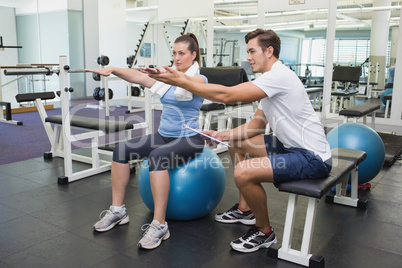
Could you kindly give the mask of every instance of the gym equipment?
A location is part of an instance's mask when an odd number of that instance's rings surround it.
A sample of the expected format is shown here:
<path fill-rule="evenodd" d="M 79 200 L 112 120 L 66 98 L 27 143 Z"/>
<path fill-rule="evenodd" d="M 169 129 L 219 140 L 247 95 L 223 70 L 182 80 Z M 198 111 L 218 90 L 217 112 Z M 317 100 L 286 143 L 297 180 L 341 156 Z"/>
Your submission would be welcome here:
<path fill-rule="evenodd" d="M 101 76 L 100 75 L 96 73 L 92 73 L 92 78 L 96 81 L 100 81 L 101 80 Z"/>
<path fill-rule="evenodd" d="M 131 86 L 131 96 L 133 96 L 137 97 L 141 95 L 141 88 L 137 86 Z"/>
<path fill-rule="evenodd" d="M 51 145 L 51 152 L 45 153 L 44 158 L 60 157 L 64 158 L 64 176 L 58 177 L 58 184 L 64 184 L 104 172 L 110 170 L 111 166 L 111 161 L 100 159 L 100 155 L 106 155 L 111 156 L 112 153 L 108 150 L 103 150 L 99 148 L 99 137 L 111 133 L 125 130 L 126 138 L 131 137 L 131 129 L 146 129 L 146 134 L 150 133 L 149 125 L 152 125 L 152 114 L 146 112 L 146 122 L 134 124 L 118 121 L 95 118 L 73 116 L 69 108 L 69 95 L 73 90 L 69 85 L 68 73 L 80 73 L 86 71 L 82 69 L 70 69 L 66 56 L 59 56 L 59 69 L 47 68 L 37 68 L 13 70 L 4 70 L 5 75 L 21 75 L 26 73 L 33 74 L 45 74 L 50 75 L 55 73 L 59 75 L 61 109 L 62 115 L 48 117 L 41 101 L 42 95 L 35 95 L 38 93 L 33 93 L 24 99 L 31 98 L 31 101 L 35 101 L 47 135 Z M 91 156 L 87 156 L 72 152 L 72 143 L 84 141 L 86 145 L 90 139 Z M 72 161 L 75 161 L 90 164 L 89 168 L 73 171 Z M 77 128 L 85 131 L 78 134 L 73 134 L 71 128 Z M 146 98 L 149 102 L 151 97 L 147 93 Z M 44 98 L 50 97 L 46 95 Z"/>
<path fill-rule="evenodd" d="M 362 165 L 360 165 L 358 181 L 359 185 L 366 183 L 373 179 L 380 171 L 383 166 L 385 158 L 385 146 L 379 134 L 369 127 L 363 124 L 357 123 L 347 123 L 338 126 L 328 132 L 327 139 L 331 148 L 345 148 L 359 150 L 363 151 L 367 153 L 367 158 Z"/>
<path fill-rule="evenodd" d="M 93 92 L 93 96 L 95 100 L 99 100 L 100 101 L 101 99 L 99 95 L 99 93 L 101 89 L 100 87 L 96 87 Z"/>
<path fill-rule="evenodd" d="M 109 58 L 106 56 L 103 55 L 97 58 L 97 62 L 98 64 L 103 66 L 107 66 L 110 62 Z"/>
<path fill-rule="evenodd" d="M 17 125 L 23 125 L 23 122 L 13 120 L 12 117 L 11 103 L 2 101 L 2 97 L 3 91 L 2 93 L 1 74 L 0 76 L 0 114 L 1 112 L 0 118 L 0 122 Z M 6 48 L 22 48 L 22 46 L 4 46 L 2 36 L 0 36 L 0 51 L 3 51 L 5 47 Z M 3 117 L 4 112 L 3 107 L 5 107 L 5 117 Z"/>
<path fill-rule="evenodd" d="M 378 76 L 380 69 L 379 63 L 377 61 L 374 66 L 370 61 L 369 62 L 370 58 L 369 56 L 361 65 L 363 71 L 364 81 L 366 81 L 366 83 L 360 83 L 360 87 L 362 88 L 362 92 L 358 92 L 370 99 L 373 95 L 376 96 L 379 90 L 377 89 L 378 83 Z M 374 82 L 371 82 L 371 77 L 372 73 L 375 75 Z M 364 93 L 363 91 L 364 88 Z"/>
<path fill-rule="evenodd" d="M 164 23 L 163 28 L 163 35 L 167 45 L 169 51 L 172 51 L 173 47 L 172 46 L 171 40 L 170 42 L 169 37 L 166 29 L 166 25 Z M 186 33 L 188 26 L 189 20 L 188 18 L 185 22 L 184 20 L 184 27 L 182 27 L 182 30 L 179 35 L 181 36 L 182 35 Z M 173 65 L 173 61 L 171 61 L 171 66 Z M 151 68 L 153 68 L 152 66 Z"/>
<path fill-rule="evenodd" d="M 290 193 L 289 196 L 283 235 L 282 244 L 275 244 L 268 248 L 268 256 L 274 258 L 278 258 L 301 265 L 311 267 L 324 267 L 325 261 L 323 256 L 314 255 L 310 254 L 311 248 L 312 238 L 314 231 L 315 216 L 318 203 L 322 196 L 327 193 L 332 186 L 336 185 L 337 190 L 337 196 L 333 200 L 334 203 L 366 209 L 366 201 L 360 206 L 360 201 L 357 197 L 357 182 L 356 185 L 356 195 L 351 197 L 346 196 L 346 191 L 342 191 L 344 186 L 350 175 L 356 183 L 361 169 L 357 168 L 365 162 L 366 155 L 364 152 L 356 150 L 340 149 L 332 149 L 333 162 L 336 163 L 333 167 L 328 177 L 320 179 L 311 179 L 287 181 L 277 184 L 279 191 Z M 300 250 L 293 249 L 292 238 L 298 236 L 292 234 L 297 232 L 298 227 L 295 225 L 295 221 L 299 219 L 296 215 L 299 196 L 308 196 L 308 202 L 302 239 Z"/>
<path fill-rule="evenodd" d="M 144 40 L 144 37 L 149 25 L 149 23 L 148 21 L 145 25 L 144 23 L 144 28 L 142 34 L 140 34 L 140 39 L 138 40 L 139 42 L 137 45 L 136 49 L 134 51 L 134 55 L 130 55 L 127 59 L 128 68 L 132 68 L 136 63 L 137 62 L 137 58 L 139 54 L 141 46 Z"/>
<path fill-rule="evenodd" d="M 333 69 L 333 75 L 332 80 L 335 81 L 339 81 L 353 83 L 358 83 L 360 78 L 361 72 L 361 66 L 334 66 Z"/>
<path fill-rule="evenodd" d="M 390 95 L 392 95 L 393 91 L 393 88 L 388 88 L 382 93 L 381 98 L 381 99 L 384 105 L 386 105 L 387 99 L 386 101 L 385 96 Z"/>
<path fill-rule="evenodd" d="M 168 169 L 170 184 L 169 196 L 166 213 L 167 219 L 182 220 L 188 220 L 200 218 L 210 213 L 219 203 L 223 195 L 225 187 L 226 181 L 225 171 L 221 161 L 217 154 L 213 152 L 210 148 L 205 147 L 200 155 L 186 163 L 176 168 Z M 141 197 L 148 208 L 154 212 L 154 207 L 153 198 L 150 185 L 150 181 L 148 165 L 148 161 L 144 159 L 139 172 L 139 188 Z"/>
<path fill-rule="evenodd" d="M 389 113 L 389 109 L 392 101 L 392 93 L 390 94 L 386 94 L 388 95 L 383 96 L 384 100 L 386 101 L 385 106 L 384 118 L 387 118 Z"/>
<path fill-rule="evenodd" d="M 19 121 L 12 120 L 12 114 L 11 107 L 11 103 L 7 102 L 4 102 L 0 101 L 0 111 L 1 113 L 0 122 L 12 124 L 19 125 L 23 125 L 23 122 Z M 3 119 L 3 107 L 5 107 L 5 116 Z M 1 79 L 0 82 L 1 84 Z"/>
<path fill-rule="evenodd" d="M 103 88 L 99 90 L 99 96 L 100 100 L 103 100 L 104 102 L 105 98 L 105 88 Z M 109 95 L 109 99 L 112 99 L 113 97 L 113 92 L 109 87 L 108 89 Z"/>
<path fill-rule="evenodd" d="M 337 106 L 339 102 L 338 112 L 345 106 L 347 108 L 355 104 L 355 96 L 359 91 L 354 89 L 349 91 L 350 84 L 358 84 L 359 82 L 361 71 L 361 66 L 333 66 L 333 75 L 332 80 L 334 83 L 334 89 L 331 93 L 332 99 L 332 112 L 335 113 Z M 344 89 L 338 89 L 338 82 L 344 83 Z"/>
<path fill-rule="evenodd" d="M 380 104 L 370 103 L 360 103 L 362 104 L 355 105 L 349 108 L 341 110 L 338 114 L 344 116 L 344 118 L 343 123 L 347 123 L 349 118 L 351 118 L 355 123 L 359 118 L 363 117 L 363 124 L 367 125 L 367 116 L 371 115 L 371 128 L 375 130 L 375 121 L 376 111 L 380 108 Z"/>
<path fill-rule="evenodd" d="M 385 148 L 385 160 L 384 164 L 387 166 L 391 166 L 396 160 L 401 159 L 402 149 L 402 137 L 401 135 L 397 135 L 392 133 L 378 132 L 384 144 Z"/>
<path fill-rule="evenodd" d="M 96 87 L 93 92 L 93 96 L 95 100 L 104 101 L 105 101 L 105 88 Z M 109 88 L 108 91 L 109 100 L 113 98 L 113 90 Z"/>

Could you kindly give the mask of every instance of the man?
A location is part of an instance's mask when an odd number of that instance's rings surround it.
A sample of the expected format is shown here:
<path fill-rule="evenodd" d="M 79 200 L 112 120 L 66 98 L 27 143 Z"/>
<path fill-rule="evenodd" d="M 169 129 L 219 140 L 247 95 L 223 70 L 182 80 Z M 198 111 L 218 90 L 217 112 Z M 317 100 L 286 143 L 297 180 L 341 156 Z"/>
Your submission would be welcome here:
<path fill-rule="evenodd" d="M 249 102 L 260 100 L 259 106 L 252 120 L 234 129 L 220 132 L 212 131 L 203 132 L 223 141 L 229 141 L 231 145 L 229 152 L 234 165 L 234 180 L 240 192 L 239 203 L 225 213 L 216 214 L 215 219 L 220 222 L 229 223 L 239 222 L 250 225 L 256 224 L 244 236 L 231 242 L 232 249 L 242 252 L 252 252 L 262 248 L 267 248 L 277 241 L 269 220 L 266 194 L 261 182 L 277 183 L 290 180 L 327 177 L 331 169 L 331 154 L 329 145 L 326 139 L 323 127 L 311 104 L 304 87 L 297 75 L 279 61 L 280 45 L 280 39 L 274 31 L 258 29 L 247 34 L 244 39 L 247 44 L 248 60 L 254 73 L 263 73 L 256 80 L 231 87 L 213 84 L 205 84 L 197 83 L 194 79 L 165 66 L 166 72 L 145 68 L 143 71 L 148 73 L 151 77 L 166 83 L 178 86 L 207 99 L 224 103 Z M 268 122 L 275 136 L 262 134 Z"/>

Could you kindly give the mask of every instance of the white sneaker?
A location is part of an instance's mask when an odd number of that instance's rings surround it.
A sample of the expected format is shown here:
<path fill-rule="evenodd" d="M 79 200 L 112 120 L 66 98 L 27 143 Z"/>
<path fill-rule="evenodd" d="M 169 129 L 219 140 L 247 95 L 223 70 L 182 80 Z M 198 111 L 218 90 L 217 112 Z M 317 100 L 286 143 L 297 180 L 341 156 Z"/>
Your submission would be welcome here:
<path fill-rule="evenodd" d="M 116 225 L 121 225 L 125 224 L 129 222 L 129 216 L 127 211 L 124 205 L 122 207 L 122 211 L 115 211 L 113 206 L 110 206 L 109 210 L 106 210 L 102 211 L 99 217 L 100 219 L 93 227 L 95 231 L 102 232 L 107 231 L 111 229 Z"/>
<path fill-rule="evenodd" d="M 138 243 L 137 246 L 141 248 L 150 249 L 156 248 L 160 245 L 162 240 L 166 240 L 170 237 L 170 233 L 169 231 L 167 222 L 166 221 L 164 227 L 161 226 L 159 221 L 157 220 L 153 220 L 151 224 L 144 224 L 141 228 L 142 231 L 145 231 L 142 238 Z"/>

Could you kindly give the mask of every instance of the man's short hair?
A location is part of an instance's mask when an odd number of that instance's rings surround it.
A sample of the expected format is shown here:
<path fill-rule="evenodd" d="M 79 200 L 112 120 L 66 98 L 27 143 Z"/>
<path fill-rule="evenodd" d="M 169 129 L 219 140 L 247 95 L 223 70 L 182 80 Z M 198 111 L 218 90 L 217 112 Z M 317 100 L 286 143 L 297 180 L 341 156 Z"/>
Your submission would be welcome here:
<path fill-rule="evenodd" d="M 273 53 L 274 56 L 279 59 L 280 50 L 281 46 L 281 41 L 278 35 L 272 30 L 266 30 L 258 28 L 259 29 L 257 29 L 246 34 L 245 39 L 246 44 L 249 44 L 248 43 L 251 39 L 258 38 L 258 43 L 264 51 L 269 47 L 273 47 L 274 52 Z"/>

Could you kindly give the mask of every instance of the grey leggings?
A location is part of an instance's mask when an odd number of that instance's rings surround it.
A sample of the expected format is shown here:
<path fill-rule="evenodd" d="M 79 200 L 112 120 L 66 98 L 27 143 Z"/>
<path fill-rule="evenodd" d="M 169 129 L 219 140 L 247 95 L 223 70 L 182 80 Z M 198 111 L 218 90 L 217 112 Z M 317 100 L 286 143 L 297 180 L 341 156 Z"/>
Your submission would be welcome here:
<path fill-rule="evenodd" d="M 148 159 L 149 165 L 149 171 L 154 171 L 165 170 L 169 167 L 175 167 L 188 161 L 194 158 L 197 154 L 201 153 L 205 145 L 205 141 L 198 135 L 187 137 L 173 138 L 161 136 L 159 133 L 156 133 L 135 138 L 118 144 L 115 148 L 113 154 L 113 161 L 120 163 L 127 163 L 131 160 L 144 159 Z"/>

